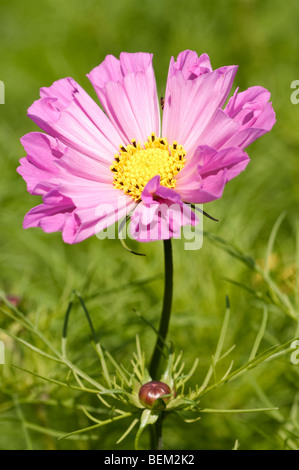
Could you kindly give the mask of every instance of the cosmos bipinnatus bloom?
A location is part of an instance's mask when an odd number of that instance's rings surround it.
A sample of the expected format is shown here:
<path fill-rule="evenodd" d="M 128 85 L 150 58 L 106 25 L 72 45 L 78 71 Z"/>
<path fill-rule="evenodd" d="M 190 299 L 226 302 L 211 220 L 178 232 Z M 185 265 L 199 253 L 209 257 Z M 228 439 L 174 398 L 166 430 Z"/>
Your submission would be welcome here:
<path fill-rule="evenodd" d="M 29 193 L 42 197 L 42 203 L 29 211 L 24 220 L 24 228 L 40 227 L 46 232 L 61 231 L 64 242 L 72 244 L 80 242 L 129 215 L 131 235 L 138 241 L 147 241 L 177 237 L 183 225 L 197 225 L 198 219 L 191 204 L 204 204 L 221 197 L 226 183 L 238 175 L 248 165 L 249 157 L 243 150 L 256 139 L 271 129 L 275 122 L 275 115 L 270 101 L 270 93 L 262 87 L 254 86 L 240 93 L 237 88 L 226 105 L 238 66 L 226 66 L 213 70 L 208 55 L 187 50 L 180 53 L 176 60 L 171 58 L 161 110 L 152 63 L 152 53 L 121 53 L 120 60 L 110 55 L 88 75 L 103 109 L 71 78 L 60 79 L 47 88 L 40 88 L 40 98 L 28 109 L 28 116 L 45 132 L 32 132 L 20 139 L 28 155 L 20 160 L 18 171 L 26 181 Z"/>

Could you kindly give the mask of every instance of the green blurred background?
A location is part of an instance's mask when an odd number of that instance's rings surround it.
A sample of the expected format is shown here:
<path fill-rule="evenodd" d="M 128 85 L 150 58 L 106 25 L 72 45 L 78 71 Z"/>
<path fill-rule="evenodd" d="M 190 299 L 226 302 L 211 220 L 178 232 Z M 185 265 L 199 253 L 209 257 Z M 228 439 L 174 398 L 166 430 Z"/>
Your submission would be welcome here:
<path fill-rule="evenodd" d="M 286 211 L 271 257 L 271 273 L 277 285 L 296 307 L 296 240 L 299 197 L 298 119 L 299 107 L 291 103 L 291 82 L 299 78 L 298 60 L 299 42 L 299 2 L 294 0 L 283 3 L 279 0 L 187 0 L 145 0 L 141 1 L 65 0 L 1 0 L 0 9 L 0 79 L 5 83 L 5 104 L 0 106 L 0 160 L 1 170 L 0 287 L 6 295 L 16 295 L 21 299 L 20 308 L 55 345 L 59 348 L 64 315 L 73 289 L 78 289 L 86 300 L 90 313 L 104 345 L 118 358 L 128 364 L 135 347 L 135 334 L 139 334 L 147 356 L 151 353 L 154 336 L 152 330 L 136 315 L 137 311 L 156 326 L 161 304 L 163 267 L 161 263 L 162 247 L 160 243 L 141 245 L 130 243 L 132 248 L 146 253 L 146 257 L 137 257 L 127 252 L 117 240 L 100 241 L 95 237 L 73 246 L 63 244 L 60 233 L 46 235 L 39 229 L 22 230 L 23 215 L 40 201 L 27 193 L 25 184 L 15 170 L 24 152 L 19 140 L 22 135 L 38 129 L 26 116 L 26 110 L 38 96 L 39 88 L 70 75 L 94 97 L 96 96 L 85 75 L 109 54 L 119 55 L 121 51 L 153 52 L 158 91 L 163 95 L 170 57 L 185 49 L 208 53 L 214 68 L 238 63 L 239 68 L 234 85 L 243 90 L 250 86 L 261 85 L 270 90 L 277 120 L 274 130 L 250 146 L 248 152 L 252 160 L 247 170 L 226 187 L 223 198 L 207 205 L 205 209 L 220 221 L 204 220 L 204 229 L 235 245 L 262 264 L 273 225 L 282 212 Z M 225 296 L 229 294 L 232 319 L 226 346 L 237 344 L 232 356 L 237 366 L 247 360 L 262 317 L 263 304 L 253 293 L 267 291 L 263 280 L 205 236 L 202 249 L 194 252 L 183 250 L 183 241 L 174 241 L 175 284 L 173 313 L 169 336 L 178 350 L 183 349 L 186 365 L 191 365 L 196 356 L 201 360 L 193 382 L 202 382 L 214 352 L 225 309 Z M 188 425 L 172 417 L 165 424 L 165 447 L 169 449 L 232 449 L 237 438 L 241 449 L 286 449 L 299 444 L 297 411 L 298 367 L 292 365 L 288 356 L 282 356 L 234 382 L 204 396 L 202 405 L 208 408 L 248 408 L 272 405 L 279 407 L 279 412 L 228 415 L 205 414 L 199 422 Z M 68 432 L 91 424 L 78 407 L 82 403 L 91 403 L 91 399 L 46 383 L 13 368 L 12 362 L 49 377 L 59 377 L 57 366 L 21 347 L 2 333 L 6 349 L 6 364 L 0 367 L 0 449 L 113 449 L 125 425 L 114 425 L 98 431 L 96 439 L 58 440 L 49 430 Z M 86 323 L 80 310 L 76 308 L 73 314 L 69 332 L 72 360 L 83 368 L 93 366 L 95 360 Z M 270 307 L 268 323 L 261 349 L 289 340 L 296 335 L 296 322 L 279 309 Z M 0 313 L 0 327 L 30 340 L 20 325 Z M 133 449 L 133 437 L 129 437 L 116 448 Z M 225 278 L 250 286 L 251 293 L 229 282 Z"/>

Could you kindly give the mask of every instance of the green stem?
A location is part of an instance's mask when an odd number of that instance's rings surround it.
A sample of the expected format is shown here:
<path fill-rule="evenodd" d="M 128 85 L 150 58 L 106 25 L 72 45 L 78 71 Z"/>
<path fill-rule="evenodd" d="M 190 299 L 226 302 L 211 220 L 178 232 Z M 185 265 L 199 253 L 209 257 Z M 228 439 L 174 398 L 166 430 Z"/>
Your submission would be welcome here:
<path fill-rule="evenodd" d="M 164 246 L 164 261 L 165 271 L 163 307 L 162 310 L 158 334 L 154 350 L 151 360 L 149 368 L 149 372 L 152 380 L 156 380 L 159 378 L 157 376 L 160 362 L 168 330 L 169 323 L 170 319 L 172 302 L 173 286 L 173 267 L 172 250 L 171 239 L 163 240 Z"/>
<path fill-rule="evenodd" d="M 164 292 L 163 305 L 158 333 L 156 342 L 152 357 L 150 362 L 149 371 L 152 380 L 158 380 L 158 375 L 160 362 L 168 330 L 171 312 L 173 289 L 173 267 L 172 248 L 171 239 L 163 241 L 164 245 L 164 268 L 165 272 L 164 277 Z M 151 426 L 151 450 L 163 450 L 162 431 L 162 424 L 163 416 L 161 412 L 161 415 L 158 419 L 155 424 Z"/>
<path fill-rule="evenodd" d="M 160 416 L 155 424 L 152 425 L 150 430 L 151 432 L 150 436 L 151 438 L 151 450 L 163 450 L 162 428 L 162 416 Z"/>

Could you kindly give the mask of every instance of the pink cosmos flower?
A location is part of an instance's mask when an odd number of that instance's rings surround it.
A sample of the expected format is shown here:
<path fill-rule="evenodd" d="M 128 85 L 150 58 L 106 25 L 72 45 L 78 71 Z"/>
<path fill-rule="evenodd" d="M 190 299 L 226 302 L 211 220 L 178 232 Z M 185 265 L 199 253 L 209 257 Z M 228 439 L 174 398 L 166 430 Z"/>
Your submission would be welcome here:
<path fill-rule="evenodd" d="M 213 70 L 207 53 L 198 57 L 196 52 L 188 50 L 180 53 L 176 61 L 171 58 L 164 100 L 162 124 L 160 120 L 160 108 L 152 62 L 152 53 L 122 53 L 119 60 L 110 55 L 88 75 L 104 110 L 71 78 L 59 79 L 49 87 L 40 89 L 40 99 L 34 102 L 28 111 L 28 115 L 45 133 L 35 132 L 25 135 L 21 140 L 27 154 L 20 162 L 19 172 L 27 183 L 30 194 L 42 196 L 42 203 L 29 211 L 24 220 L 24 228 L 40 226 L 45 232 L 61 231 L 64 242 L 73 244 L 84 240 L 129 215 L 131 235 L 137 240 L 145 241 L 177 237 L 183 225 L 194 225 L 199 221 L 189 204 L 208 203 L 221 197 L 226 183 L 244 170 L 250 160 L 244 149 L 256 139 L 271 129 L 275 122 L 275 114 L 269 101 L 270 93 L 259 85 L 242 92 L 235 91 L 224 109 L 238 66 L 226 66 Z"/>

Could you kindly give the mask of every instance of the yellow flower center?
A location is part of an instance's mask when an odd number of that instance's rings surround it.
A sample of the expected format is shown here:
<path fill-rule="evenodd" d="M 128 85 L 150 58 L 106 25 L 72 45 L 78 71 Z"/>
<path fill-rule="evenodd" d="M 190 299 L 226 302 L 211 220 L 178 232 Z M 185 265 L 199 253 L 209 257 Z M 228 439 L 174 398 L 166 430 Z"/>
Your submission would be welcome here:
<path fill-rule="evenodd" d="M 115 155 L 115 160 L 110 168 L 114 175 L 114 179 L 113 183 L 116 188 L 121 189 L 127 194 L 137 201 L 141 200 L 141 193 L 148 182 L 156 175 L 160 175 L 160 184 L 169 188 L 174 188 L 176 184 L 175 177 L 184 166 L 186 153 L 183 147 L 174 141 L 170 147 L 166 139 L 156 137 L 154 133 L 144 143 L 143 147 L 133 139 L 130 144 L 125 147 L 121 145 L 119 153 Z"/>

